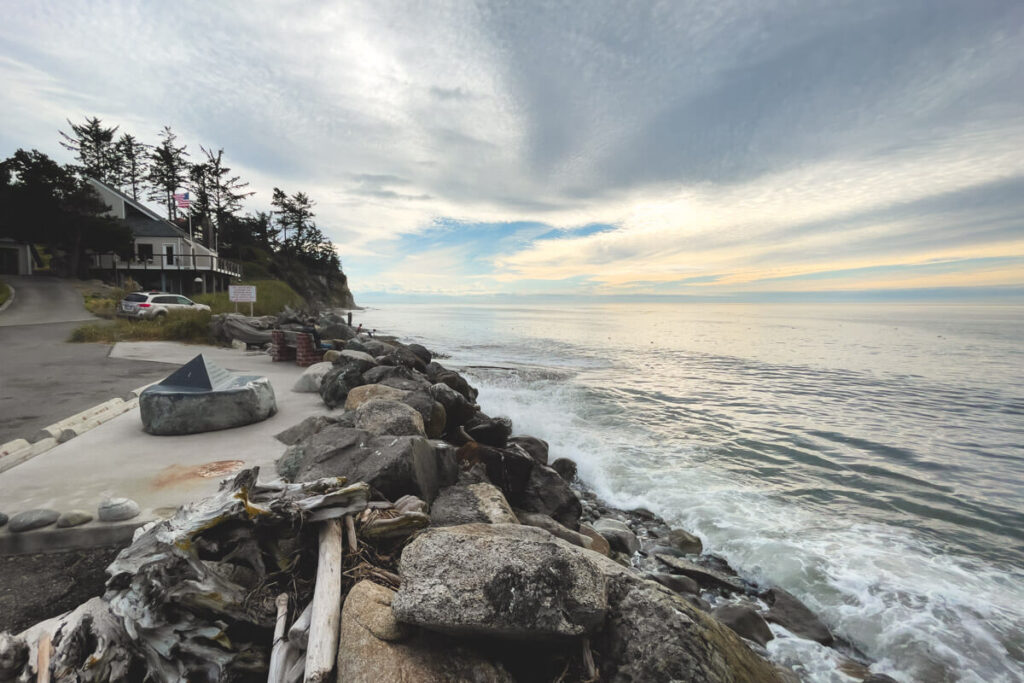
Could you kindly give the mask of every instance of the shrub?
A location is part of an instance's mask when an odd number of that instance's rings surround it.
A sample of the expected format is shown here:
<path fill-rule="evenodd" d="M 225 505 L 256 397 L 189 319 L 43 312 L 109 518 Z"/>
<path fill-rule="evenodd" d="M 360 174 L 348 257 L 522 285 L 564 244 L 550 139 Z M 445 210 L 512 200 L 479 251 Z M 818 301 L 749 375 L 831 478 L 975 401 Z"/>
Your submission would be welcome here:
<path fill-rule="evenodd" d="M 175 341 L 198 344 L 212 344 L 209 328 L 211 313 L 204 311 L 173 311 L 165 317 L 151 320 L 135 320 L 119 319 L 109 322 L 89 323 L 76 328 L 71 334 L 69 341 L 82 343 L 95 342 L 115 343 L 122 341 Z"/>

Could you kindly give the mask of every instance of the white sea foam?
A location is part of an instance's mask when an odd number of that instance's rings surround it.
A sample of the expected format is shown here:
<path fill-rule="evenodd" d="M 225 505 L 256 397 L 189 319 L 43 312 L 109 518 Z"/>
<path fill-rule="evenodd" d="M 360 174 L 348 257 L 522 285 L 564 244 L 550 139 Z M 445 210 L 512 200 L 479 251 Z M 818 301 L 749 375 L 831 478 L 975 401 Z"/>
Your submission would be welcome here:
<path fill-rule="evenodd" d="M 906 529 L 880 524 L 857 523 L 807 510 L 789 500 L 737 483 L 736 479 L 703 463 L 698 453 L 621 423 L 587 419 L 602 408 L 588 403 L 587 393 L 571 382 L 533 381 L 516 376 L 477 376 L 472 379 L 481 390 L 480 403 L 490 414 L 511 416 L 518 432 L 536 435 L 551 443 L 551 457 L 570 457 L 578 463 L 581 478 L 611 504 L 624 508 L 645 507 L 700 535 L 708 550 L 725 558 L 746 577 L 764 585 L 778 585 L 798 595 L 839 634 L 877 661 L 872 668 L 901 680 L 1005 682 L 1024 680 L 1024 668 L 1007 653 L 1008 647 L 1021 647 L 1020 625 L 1024 619 L 1024 574 L 1013 576 L 975 561 L 933 550 Z M 791 636 L 782 629 L 768 651 L 776 661 L 792 666 L 810 681 L 854 681 L 836 668 L 841 656 L 833 650 Z M 644 452 L 642 466 L 631 463 Z"/>

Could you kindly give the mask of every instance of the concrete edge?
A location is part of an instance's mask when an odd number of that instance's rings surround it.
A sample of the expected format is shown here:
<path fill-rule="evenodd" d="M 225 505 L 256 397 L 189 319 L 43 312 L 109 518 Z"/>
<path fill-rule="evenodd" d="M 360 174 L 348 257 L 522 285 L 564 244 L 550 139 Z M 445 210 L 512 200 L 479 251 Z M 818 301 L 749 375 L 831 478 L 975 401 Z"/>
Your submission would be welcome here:
<path fill-rule="evenodd" d="M 19 533 L 11 532 L 5 528 L 0 531 L 0 556 L 34 554 L 38 553 L 61 552 L 71 549 L 81 549 L 114 544 L 129 544 L 136 529 L 154 519 L 141 516 L 125 522 L 102 522 L 94 521 L 77 527 L 59 528 L 52 526 Z"/>
<path fill-rule="evenodd" d="M 39 431 L 30 439 L 15 439 L 0 446 L 0 474 L 35 457 L 124 413 L 138 406 L 138 395 L 152 383 L 137 388 L 123 398 L 114 398 L 51 425 Z"/>
<path fill-rule="evenodd" d="M 0 314 L 5 310 L 14 302 L 15 298 L 16 290 L 10 283 L 6 283 L 9 290 L 9 296 L 7 300 L 0 306 Z"/>

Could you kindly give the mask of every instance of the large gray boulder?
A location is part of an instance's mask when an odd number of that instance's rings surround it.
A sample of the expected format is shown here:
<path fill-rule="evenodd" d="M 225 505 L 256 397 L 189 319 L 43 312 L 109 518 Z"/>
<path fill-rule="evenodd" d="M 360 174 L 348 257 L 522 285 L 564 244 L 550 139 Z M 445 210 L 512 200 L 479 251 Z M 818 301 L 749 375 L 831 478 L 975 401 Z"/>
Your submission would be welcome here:
<path fill-rule="evenodd" d="M 819 642 L 824 645 L 830 645 L 833 641 L 833 636 L 828 627 L 808 608 L 797 598 L 781 588 L 771 588 L 761 596 L 770 607 L 765 616 L 767 621 L 779 624 L 798 636 Z"/>
<path fill-rule="evenodd" d="M 323 379 L 326 374 L 335 368 L 332 362 L 321 362 L 315 363 L 307 368 L 295 383 L 292 388 L 292 392 L 303 393 L 318 393 Z"/>
<path fill-rule="evenodd" d="M 344 405 L 351 390 L 366 383 L 358 364 L 337 364 L 334 369 L 327 373 L 322 380 L 319 392 L 322 399 L 329 408 L 333 408 Z"/>
<path fill-rule="evenodd" d="M 355 426 L 377 435 L 416 436 L 426 436 L 425 428 L 420 413 L 410 406 L 398 401 L 378 398 L 363 403 L 355 410 Z"/>
<path fill-rule="evenodd" d="M 354 411 L 364 403 L 374 399 L 401 400 L 407 393 L 399 389 L 378 384 L 367 384 L 350 390 L 346 399 L 345 405 L 345 409 Z"/>
<path fill-rule="evenodd" d="M 740 581 L 714 569 L 700 565 L 685 559 L 664 554 L 656 553 L 655 558 L 675 571 L 691 578 L 703 587 L 729 592 L 743 592 L 743 586 Z"/>
<path fill-rule="evenodd" d="M 440 438 L 444 433 L 447 417 L 443 405 L 433 399 L 426 390 L 418 390 L 404 394 L 400 400 L 418 411 L 423 419 L 427 437 L 434 439 Z"/>
<path fill-rule="evenodd" d="M 324 477 L 345 476 L 351 481 L 365 481 L 392 501 L 408 494 L 417 496 L 429 502 L 435 498 L 440 488 L 454 483 L 458 472 L 451 449 L 433 448 L 428 440 L 419 436 L 374 436 L 368 431 L 336 425 L 331 425 L 288 448 L 276 464 L 278 474 L 289 481 L 310 481 Z"/>
<path fill-rule="evenodd" d="M 714 617 L 741 636 L 759 644 L 764 647 L 774 636 L 764 619 L 749 605 L 737 603 L 720 605 L 711 613 Z"/>
<path fill-rule="evenodd" d="M 140 413 L 144 431 L 156 435 L 181 435 L 212 431 L 242 426 L 265 420 L 277 412 L 276 400 L 273 388 L 267 377 L 231 373 L 206 359 L 200 354 L 159 383 L 146 388 L 139 396 Z"/>
<path fill-rule="evenodd" d="M 461 483 L 441 489 L 430 510 L 432 526 L 453 526 L 474 523 L 499 524 L 518 524 L 519 520 L 500 490 L 496 487 L 487 483 L 465 484 Z"/>
<path fill-rule="evenodd" d="M 433 399 L 442 404 L 446 412 L 446 433 L 451 434 L 457 433 L 459 428 L 475 415 L 476 406 L 464 396 L 444 383 L 437 383 L 429 387 L 429 392 Z"/>
<path fill-rule="evenodd" d="M 540 529 L 518 525 L 469 524 L 460 526 L 429 529 L 404 548 L 399 569 L 403 583 L 392 604 L 398 620 L 433 630 L 458 635 L 509 637 L 527 639 L 582 636 L 593 632 L 603 624 L 607 608 L 604 578 L 591 561 L 567 543 Z"/>
<path fill-rule="evenodd" d="M 340 640 L 337 662 L 337 680 L 347 683 L 378 683 L 384 681 L 427 683 L 446 683 L 450 681 L 472 681 L 476 683 L 510 683 L 514 680 L 502 666 L 457 643 L 433 638 L 397 621 L 391 609 L 395 591 L 365 580 L 354 585 L 345 599 L 341 617 Z"/>
<path fill-rule="evenodd" d="M 608 611 L 604 626 L 592 640 L 593 647 L 602 653 L 602 680 L 614 683 L 668 683 L 672 681 L 699 681 L 706 683 L 782 683 L 778 670 L 771 664 L 758 656 L 731 630 L 693 606 L 684 598 L 665 587 L 646 579 L 602 556 L 592 555 L 595 563 L 606 576 Z"/>
<path fill-rule="evenodd" d="M 576 546 L 592 550 L 594 544 L 593 540 L 585 534 L 567 528 L 559 523 L 549 516 L 544 514 L 520 510 L 516 512 L 516 516 L 521 524 L 537 527 L 545 530 L 555 536 Z"/>
<path fill-rule="evenodd" d="M 536 463 L 532 468 L 526 487 L 521 495 L 509 499 L 513 505 L 529 512 L 537 512 L 548 515 L 569 529 L 578 529 L 583 507 L 578 498 L 561 476 L 554 469 Z"/>
<path fill-rule="evenodd" d="M 522 435 L 512 437 L 508 439 L 508 443 L 517 445 L 521 447 L 539 463 L 545 465 L 549 465 L 549 445 L 545 440 L 530 436 Z"/>
<path fill-rule="evenodd" d="M 610 518 L 602 518 L 593 522 L 592 527 L 606 539 L 613 550 L 631 555 L 639 550 L 640 544 L 637 538 L 628 525 L 621 521 Z"/>

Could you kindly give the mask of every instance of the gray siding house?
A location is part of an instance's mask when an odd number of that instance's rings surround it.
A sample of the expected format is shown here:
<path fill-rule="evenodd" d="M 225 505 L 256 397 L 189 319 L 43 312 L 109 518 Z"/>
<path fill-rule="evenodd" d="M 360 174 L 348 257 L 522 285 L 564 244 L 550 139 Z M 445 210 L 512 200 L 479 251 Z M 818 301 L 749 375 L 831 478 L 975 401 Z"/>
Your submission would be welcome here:
<path fill-rule="evenodd" d="M 105 183 L 91 178 L 88 181 L 101 200 L 111 208 L 107 215 L 125 220 L 133 233 L 133 254 L 127 261 L 115 254 L 93 254 L 90 266 L 93 271 L 121 283 L 129 276 L 144 287 L 182 293 L 193 293 L 224 290 L 231 281 L 241 277 L 242 272 L 239 264 L 220 258 L 217 252 L 191 239 L 189 234 L 145 206 Z"/>

